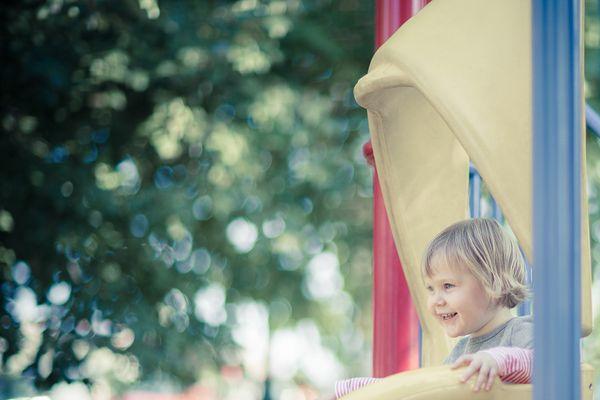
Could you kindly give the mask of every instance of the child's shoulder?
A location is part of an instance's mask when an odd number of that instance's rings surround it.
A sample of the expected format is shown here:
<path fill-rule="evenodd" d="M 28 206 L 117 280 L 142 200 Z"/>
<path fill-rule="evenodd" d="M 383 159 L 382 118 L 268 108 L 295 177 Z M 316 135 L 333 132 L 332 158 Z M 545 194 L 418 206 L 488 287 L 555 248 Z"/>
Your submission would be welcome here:
<path fill-rule="evenodd" d="M 520 328 L 527 329 L 532 329 L 533 327 L 533 317 L 530 315 L 524 315 L 526 316 L 521 316 L 515 317 L 510 320 L 509 319 L 508 325 L 513 329 L 522 329 Z"/>
<path fill-rule="evenodd" d="M 516 317 L 510 320 L 509 323 L 510 346 L 514 347 L 529 348 L 533 348 L 533 320 L 532 316 L 528 316 Z"/>

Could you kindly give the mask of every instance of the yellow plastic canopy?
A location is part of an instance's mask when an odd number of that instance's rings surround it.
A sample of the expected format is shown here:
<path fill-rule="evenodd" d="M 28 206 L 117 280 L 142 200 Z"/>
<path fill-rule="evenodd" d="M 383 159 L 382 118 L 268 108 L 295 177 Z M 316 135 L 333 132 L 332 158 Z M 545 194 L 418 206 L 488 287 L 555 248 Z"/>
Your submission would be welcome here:
<path fill-rule="evenodd" d="M 446 367 L 439 367 L 453 345 L 426 309 L 426 293 L 420 272 L 421 257 L 428 242 L 446 226 L 468 217 L 468 178 L 469 160 L 474 164 L 502 209 L 528 259 L 532 260 L 532 103 L 531 32 L 531 3 L 524 0 L 434 0 L 398 30 L 374 55 L 368 73 L 355 86 L 355 96 L 359 104 L 367 109 L 374 153 L 385 204 L 403 268 L 422 326 L 422 365 L 427 368 L 396 375 L 351 394 L 345 399 L 463 399 L 468 391 Z M 581 294 L 582 336 L 590 333 L 592 324 L 591 305 L 591 274 L 586 191 L 582 184 L 582 237 Z M 476 395 L 482 399 L 511 398 L 517 400 L 531 397 L 531 385 L 497 385 L 492 392 Z M 582 372 L 583 398 L 591 398 L 591 371 L 584 366 Z M 581 173 L 585 183 L 585 168 Z"/>

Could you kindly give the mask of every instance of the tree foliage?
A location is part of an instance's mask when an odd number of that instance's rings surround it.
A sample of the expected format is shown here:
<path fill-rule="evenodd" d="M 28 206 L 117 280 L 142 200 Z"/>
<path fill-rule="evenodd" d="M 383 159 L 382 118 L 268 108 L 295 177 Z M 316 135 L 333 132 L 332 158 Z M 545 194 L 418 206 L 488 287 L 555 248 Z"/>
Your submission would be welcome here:
<path fill-rule="evenodd" d="M 143 0 L 104 1 L 26 0 L 2 6 L 3 65 L 2 70 L 0 189 L 1 343 L 5 374 L 30 376 L 40 388 L 64 380 L 93 380 L 94 372 L 86 362 L 99 350 L 112 352 L 129 370 L 140 370 L 139 380 L 162 375 L 179 384 L 193 383 L 203 370 L 237 362 L 231 330 L 237 323 L 235 305 L 250 299 L 266 305 L 271 331 L 305 318 L 315 318 L 329 346 L 345 360 L 353 360 L 361 349 L 349 350 L 331 333 L 359 324 L 366 312 L 347 298 L 366 303 L 369 282 L 370 176 L 359 149 L 368 137 L 364 114 L 353 101 L 352 86 L 367 68 L 372 49 L 372 5 L 356 0 L 223 1 Z M 333 307 L 342 292 L 348 306 Z"/>

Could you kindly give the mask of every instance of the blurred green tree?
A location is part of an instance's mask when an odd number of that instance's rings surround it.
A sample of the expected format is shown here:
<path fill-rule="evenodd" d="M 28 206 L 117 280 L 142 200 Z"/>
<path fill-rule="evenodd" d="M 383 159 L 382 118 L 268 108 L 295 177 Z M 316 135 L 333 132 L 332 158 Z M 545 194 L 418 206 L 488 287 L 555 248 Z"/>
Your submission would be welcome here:
<path fill-rule="evenodd" d="M 365 116 L 353 100 L 352 87 L 366 70 L 372 51 L 372 4 L 356 0 L 242 0 L 238 1 L 126 0 L 120 1 L 26 0 L 5 5 L 0 9 L 3 53 L 1 107 L 0 210 L 1 326 L 0 351 L 5 375 L 28 376 L 42 389 L 60 381 L 94 380 L 93 358 L 110 348 L 112 362 L 123 364 L 123 371 L 140 371 L 116 377 L 116 384 L 167 375 L 175 383 L 188 384 L 197 380 L 201 371 L 233 362 L 228 350 L 237 346 L 230 333 L 236 322 L 234 305 L 250 298 L 267 306 L 271 330 L 308 317 L 316 319 L 327 345 L 343 360 L 357 364 L 364 348 L 349 349 L 335 333 L 366 321 L 370 279 L 370 174 L 359 149 L 368 136 Z M 341 309 L 333 305 L 346 291 L 358 302 Z"/>

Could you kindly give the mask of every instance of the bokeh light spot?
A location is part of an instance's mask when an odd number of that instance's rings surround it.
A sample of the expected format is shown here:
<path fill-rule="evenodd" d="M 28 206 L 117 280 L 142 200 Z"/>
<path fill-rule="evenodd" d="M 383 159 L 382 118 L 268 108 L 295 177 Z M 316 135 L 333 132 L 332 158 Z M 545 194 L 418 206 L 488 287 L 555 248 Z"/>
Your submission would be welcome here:
<path fill-rule="evenodd" d="M 62 196 L 66 198 L 71 196 L 73 192 L 74 188 L 73 184 L 71 181 L 67 181 L 63 183 L 61 187 L 61 192 Z"/>
<path fill-rule="evenodd" d="M 173 183 L 173 169 L 167 166 L 163 166 L 158 169 L 155 174 L 154 179 L 155 186 L 160 189 L 165 189 L 170 187 Z"/>
<path fill-rule="evenodd" d="M 30 278 L 31 272 L 28 264 L 22 261 L 20 261 L 13 265 L 12 269 L 12 273 L 13 279 L 16 283 L 20 285 L 24 285 Z"/>
<path fill-rule="evenodd" d="M 269 238 L 275 238 L 279 236 L 284 232 L 286 225 L 284 219 L 279 216 L 275 218 L 264 222 L 263 222 L 262 226 L 262 230 L 265 236 Z"/>
<path fill-rule="evenodd" d="M 255 225 L 243 218 L 237 218 L 228 225 L 226 229 L 226 234 L 228 239 L 238 252 L 243 253 L 247 253 L 253 249 L 258 237 L 258 231 Z"/>
<path fill-rule="evenodd" d="M 66 282 L 60 282 L 52 285 L 49 290 L 47 296 L 49 301 L 53 304 L 57 305 L 61 305 L 65 304 L 68 300 L 71 294 L 71 286 Z"/>
<path fill-rule="evenodd" d="M 197 291 L 194 297 L 195 315 L 198 320 L 205 322 L 211 326 L 215 327 L 224 323 L 227 318 L 227 313 L 224 307 L 226 298 L 225 291 L 222 285 L 214 283 Z"/>
<path fill-rule="evenodd" d="M 10 212 L 9 212 L 5 210 L 0 210 L 0 231 L 8 232 L 12 231 L 14 224 L 14 220 Z"/>
<path fill-rule="evenodd" d="M 192 212 L 195 219 L 202 221 L 209 219 L 212 214 L 212 210 L 213 206 L 211 197 L 207 195 L 204 195 L 195 200 L 192 207 Z"/>
<path fill-rule="evenodd" d="M 340 273 L 339 268 L 339 262 L 337 256 L 330 252 L 323 252 L 313 257 L 308 263 L 305 280 L 305 286 L 310 298 L 319 299 L 325 299 L 333 297 L 343 286 L 343 278 Z"/>
<path fill-rule="evenodd" d="M 148 229 L 149 225 L 148 220 L 144 214 L 136 214 L 133 218 L 130 223 L 130 231 L 133 236 L 137 238 L 142 238 L 146 233 Z"/>
<path fill-rule="evenodd" d="M 201 248 L 196 250 L 192 254 L 191 259 L 193 264 L 192 268 L 195 273 L 200 274 L 204 274 L 209 268 L 211 264 L 211 257 L 209 252 L 205 248 Z"/>

